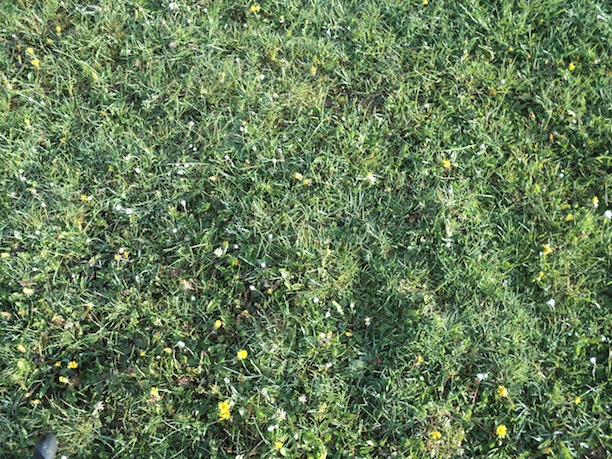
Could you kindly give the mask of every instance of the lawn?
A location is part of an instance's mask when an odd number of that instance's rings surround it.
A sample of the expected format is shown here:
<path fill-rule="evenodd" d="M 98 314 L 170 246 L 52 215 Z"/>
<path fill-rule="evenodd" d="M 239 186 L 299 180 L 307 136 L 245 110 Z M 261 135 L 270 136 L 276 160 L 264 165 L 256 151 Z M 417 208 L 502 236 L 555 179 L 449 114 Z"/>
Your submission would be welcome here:
<path fill-rule="evenodd" d="M 61 456 L 69 458 L 456 458 L 612 458 L 612 7 L 604 0 L 417 0 L 262 0 L 258 3 L 228 0 L 148 1 L 0 0 L 0 457 L 28 457 L 40 434 L 56 432 Z"/>

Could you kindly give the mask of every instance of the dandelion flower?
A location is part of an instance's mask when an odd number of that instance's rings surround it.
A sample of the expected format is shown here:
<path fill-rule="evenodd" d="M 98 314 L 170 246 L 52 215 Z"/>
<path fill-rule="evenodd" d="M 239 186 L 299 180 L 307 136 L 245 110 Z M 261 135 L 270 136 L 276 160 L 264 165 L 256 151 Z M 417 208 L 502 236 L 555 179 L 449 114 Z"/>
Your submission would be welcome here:
<path fill-rule="evenodd" d="M 69 384 L 69 380 L 68 378 L 64 376 L 60 376 L 58 379 L 60 383 L 65 384 Z"/>
<path fill-rule="evenodd" d="M 215 331 L 216 330 L 220 329 L 223 325 L 223 321 L 219 319 L 217 319 L 214 323 L 213 327 L 214 327 Z"/>
<path fill-rule="evenodd" d="M 573 216 L 571 213 L 569 214 L 565 217 L 565 221 L 570 222 L 568 221 L 572 221 L 574 217 Z"/>
<path fill-rule="evenodd" d="M 236 357 L 238 361 L 244 360 L 246 359 L 248 355 L 248 351 L 243 349 L 238 351 Z"/>
<path fill-rule="evenodd" d="M 40 68 L 40 60 L 38 59 L 32 59 L 31 62 L 32 66 L 38 69 Z"/>
<path fill-rule="evenodd" d="M 446 159 L 444 159 L 442 163 L 445 170 L 449 171 L 452 167 L 452 164 L 450 160 Z"/>
<path fill-rule="evenodd" d="M 219 419 L 222 420 L 229 420 L 231 416 L 231 406 L 229 402 L 227 401 L 223 401 L 225 402 L 220 402 L 218 403 Z"/>
<path fill-rule="evenodd" d="M 303 179 L 303 175 L 301 173 L 297 172 L 296 172 L 293 174 L 293 178 L 297 180 L 302 181 Z"/>
<path fill-rule="evenodd" d="M 544 244 L 543 247 L 543 251 L 544 255 L 548 255 L 553 252 L 553 250 L 550 246 L 549 244 Z"/>
<path fill-rule="evenodd" d="M 19 352 L 23 353 L 27 352 L 26 351 L 25 345 L 24 347 L 23 344 L 18 344 L 20 345 L 16 345 L 18 346 L 16 347 Z"/>
<path fill-rule="evenodd" d="M 599 200 L 597 196 L 595 196 L 591 199 L 591 203 L 594 208 L 597 208 L 599 204 Z"/>
<path fill-rule="evenodd" d="M 25 287 L 25 288 L 22 290 L 24 294 L 28 296 L 32 296 L 35 292 L 35 290 L 30 288 Z"/>
<path fill-rule="evenodd" d="M 508 391 L 506 387 L 501 385 L 497 387 L 497 392 L 500 397 L 508 397 Z"/>
<path fill-rule="evenodd" d="M 152 387 L 150 391 L 150 397 L 155 400 L 159 400 L 161 398 L 159 393 L 159 389 L 156 387 Z"/>
<path fill-rule="evenodd" d="M 433 430 L 430 435 L 433 440 L 438 440 L 442 438 L 442 433 L 437 430 Z"/>
<path fill-rule="evenodd" d="M 576 396 L 574 399 L 574 403 L 576 404 L 580 404 L 581 402 L 581 398 L 580 396 Z"/>
<path fill-rule="evenodd" d="M 500 425 L 496 428 L 496 433 L 497 437 L 501 439 L 506 437 L 507 432 L 507 428 L 504 424 Z"/>
<path fill-rule="evenodd" d="M 283 443 L 279 441 L 278 441 L 276 442 L 275 443 L 275 449 L 279 451 L 283 448 Z"/>
<path fill-rule="evenodd" d="M 571 62 L 568 66 L 568 70 L 571 71 L 575 70 L 576 66 L 575 63 Z"/>
<path fill-rule="evenodd" d="M 261 10 L 261 6 L 258 4 L 253 4 L 249 9 L 250 12 L 252 13 L 256 13 L 260 11 Z"/>
<path fill-rule="evenodd" d="M 73 361 L 70 361 L 67 365 L 68 368 L 71 369 L 76 369 L 78 366 L 77 362 Z"/>

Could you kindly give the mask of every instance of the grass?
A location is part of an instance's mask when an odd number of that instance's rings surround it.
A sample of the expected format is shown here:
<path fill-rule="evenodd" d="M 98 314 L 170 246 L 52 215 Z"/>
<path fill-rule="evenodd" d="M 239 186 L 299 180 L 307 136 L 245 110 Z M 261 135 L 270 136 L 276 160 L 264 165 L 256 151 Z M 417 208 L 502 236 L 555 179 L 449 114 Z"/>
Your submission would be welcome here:
<path fill-rule="evenodd" d="M 65 457 L 360 458 L 388 457 L 603 458 L 612 455 L 611 376 L 612 303 L 610 247 L 612 94 L 612 12 L 606 2 L 548 0 L 537 2 L 350 0 L 240 3 L 228 0 L 167 3 L 149 1 L 101 2 L 0 1 L 0 138 L 0 380 L 2 457 L 26 457 L 40 433 L 55 431 Z"/>

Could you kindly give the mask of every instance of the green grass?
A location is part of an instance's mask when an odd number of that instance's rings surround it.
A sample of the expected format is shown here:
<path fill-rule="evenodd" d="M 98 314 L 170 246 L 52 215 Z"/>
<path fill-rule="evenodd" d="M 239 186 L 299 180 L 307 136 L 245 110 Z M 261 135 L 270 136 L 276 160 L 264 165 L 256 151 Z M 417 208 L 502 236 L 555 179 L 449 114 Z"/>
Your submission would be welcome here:
<path fill-rule="evenodd" d="M 157 1 L 106 1 L 85 5 L 67 1 L 0 1 L 0 404 L 0 457 L 27 457 L 41 432 L 57 432 L 61 454 L 71 458 L 258 458 L 585 457 L 599 459 L 612 455 L 611 263 L 612 221 L 603 213 L 612 207 L 612 10 L 604 1 L 502 1 L 296 0 L 238 3 L 230 0 L 177 2 L 178 9 Z M 230 403 L 230 419 L 220 419 L 220 402 Z M 508 428 L 504 439 L 495 434 L 500 425 Z"/>

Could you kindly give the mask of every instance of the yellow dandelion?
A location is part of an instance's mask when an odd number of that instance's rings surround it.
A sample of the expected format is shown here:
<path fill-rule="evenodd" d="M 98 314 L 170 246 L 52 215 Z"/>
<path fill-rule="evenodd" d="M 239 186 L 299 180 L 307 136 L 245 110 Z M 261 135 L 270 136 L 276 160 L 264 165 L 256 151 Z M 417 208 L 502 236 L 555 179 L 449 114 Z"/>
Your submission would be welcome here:
<path fill-rule="evenodd" d="M 297 180 L 302 181 L 303 179 L 303 175 L 301 173 L 297 172 L 296 172 L 293 174 L 293 178 Z"/>
<path fill-rule="evenodd" d="M 223 401 L 225 402 L 220 402 L 218 403 L 219 419 L 222 420 L 229 420 L 231 416 L 231 406 L 229 402 L 227 401 Z"/>
<path fill-rule="evenodd" d="M 77 362 L 73 361 L 70 361 L 67 365 L 68 368 L 71 369 L 76 369 L 78 366 Z"/>
<path fill-rule="evenodd" d="M 428 0 L 422 0 L 422 4 L 425 6 L 428 5 Z"/>
<path fill-rule="evenodd" d="M 543 253 L 546 255 L 548 255 L 553 252 L 553 249 L 548 244 L 544 244 L 543 247 Z"/>
<path fill-rule="evenodd" d="M 568 70 L 571 71 L 575 70 L 576 66 L 573 62 L 571 62 L 568 67 Z"/>
<path fill-rule="evenodd" d="M 576 404 L 580 404 L 581 402 L 581 398 L 580 396 L 576 396 L 574 399 L 574 403 Z"/>
<path fill-rule="evenodd" d="M 314 76 L 315 74 L 316 76 L 317 71 L 317 67 L 314 65 L 312 65 L 310 69 L 310 74 Z"/>
<path fill-rule="evenodd" d="M 17 350 L 22 353 L 25 353 L 26 352 L 26 348 L 21 344 L 20 344 L 16 346 Z"/>
<path fill-rule="evenodd" d="M 61 367 L 62 364 L 61 361 L 56 361 L 54 365 L 56 367 Z"/>
<path fill-rule="evenodd" d="M 57 35 L 61 35 L 61 33 L 62 29 L 60 25 L 56 25 L 55 30 L 57 34 Z"/>
<path fill-rule="evenodd" d="M 498 438 L 505 438 L 507 433 L 507 428 L 504 424 L 500 425 L 496 428 L 496 434 Z"/>
<path fill-rule="evenodd" d="M 274 445 L 276 450 L 280 451 L 283 447 L 284 446 L 282 442 L 278 441 L 274 443 L 276 444 Z"/>
<path fill-rule="evenodd" d="M 80 199 L 82 202 L 86 202 L 91 199 L 86 195 L 82 195 L 81 194 Z"/>
<path fill-rule="evenodd" d="M 508 391 L 506 387 L 501 385 L 497 387 L 497 392 L 500 397 L 508 397 Z"/>
<path fill-rule="evenodd" d="M 150 397 L 155 400 L 160 400 L 161 398 L 159 393 L 159 389 L 156 387 L 152 387 L 150 391 Z"/>
<path fill-rule="evenodd" d="M 547 455 L 551 454 L 553 450 L 551 447 L 547 447 L 542 450 L 542 454 Z"/>
<path fill-rule="evenodd" d="M 437 430 L 433 430 L 430 435 L 433 440 L 438 440 L 442 438 L 442 433 Z"/>
<path fill-rule="evenodd" d="M 247 358 L 248 354 L 247 350 L 242 349 L 244 350 L 238 350 L 236 357 L 238 361 L 244 360 Z"/>
<path fill-rule="evenodd" d="M 30 288 L 25 287 L 25 288 L 22 289 L 23 293 L 28 296 L 32 296 L 35 292 L 35 290 Z"/>
<path fill-rule="evenodd" d="M 569 214 L 565 217 L 565 221 L 568 222 L 573 220 L 574 218 L 572 214 L 571 213 Z"/>
<path fill-rule="evenodd" d="M 599 200 L 597 196 L 594 196 L 591 201 L 592 206 L 595 208 L 597 208 L 599 204 Z"/>
<path fill-rule="evenodd" d="M 417 364 L 420 364 L 424 362 L 424 360 L 422 356 L 420 355 L 418 355 L 416 359 Z"/>
<path fill-rule="evenodd" d="M 165 354 L 170 354 L 172 353 L 172 349 L 168 347 L 165 347 L 163 350 L 163 352 L 167 353 Z"/>
<path fill-rule="evenodd" d="M 446 159 L 444 159 L 442 163 L 445 170 L 449 171 L 452 167 L 452 164 L 450 160 Z"/>
<path fill-rule="evenodd" d="M 260 11 L 261 10 L 261 6 L 258 4 L 253 4 L 249 9 L 250 12 L 252 13 L 256 13 Z"/>
<path fill-rule="evenodd" d="M 216 330 L 220 329 L 224 324 L 222 320 L 218 319 L 214 322 L 213 328 L 214 327 L 215 331 Z"/>
<path fill-rule="evenodd" d="M 31 62 L 32 66 L 39 70 L 40 66 L 40 60 L 35 58 L 36 59 L 32 59 Z"/>
<path fill-rule="evenodd" d="M 68 378 L 64 376 L 60 376 L 58 379 L 60 383 L 65 384 L 69 384 L 69 382 L 70 382 Z"/>

